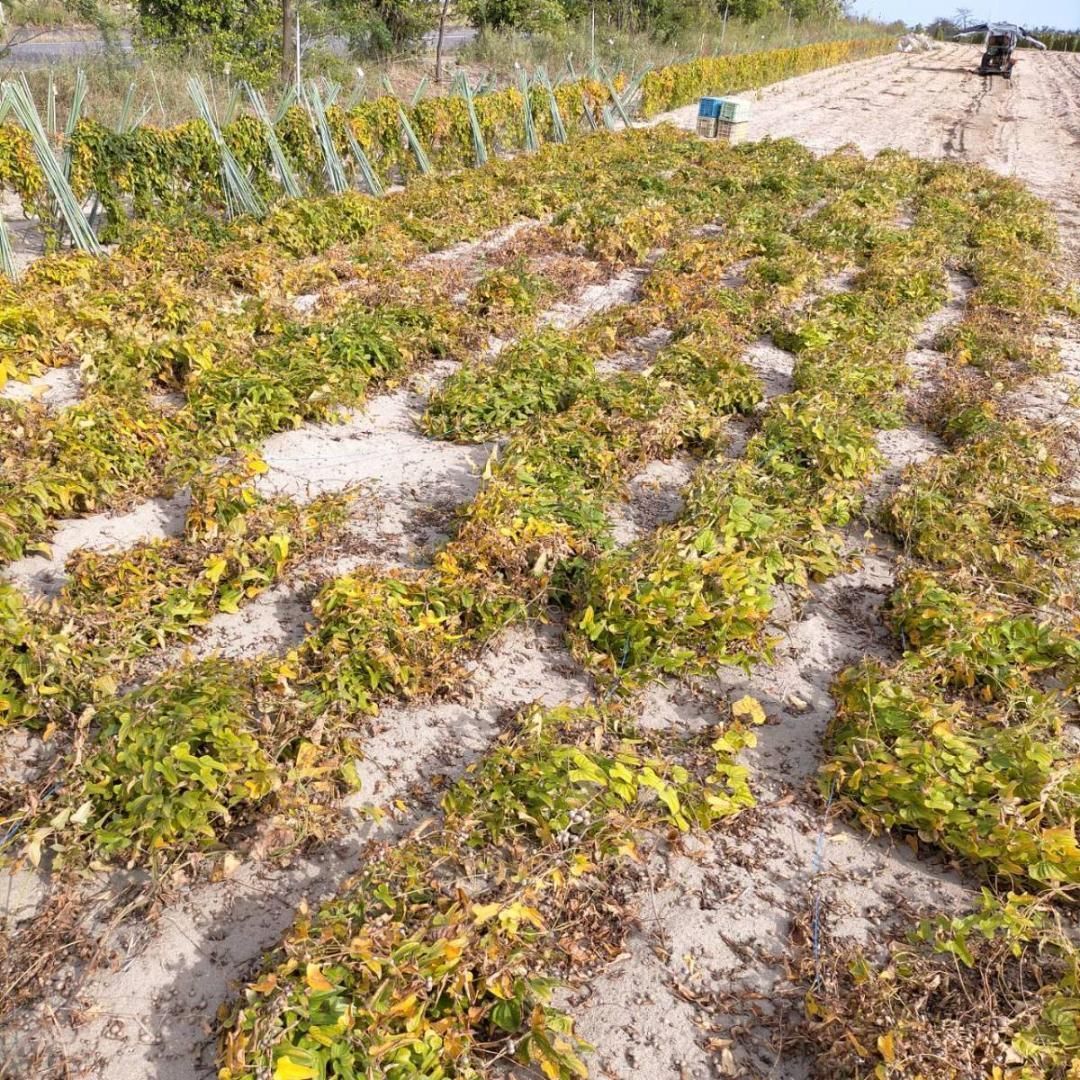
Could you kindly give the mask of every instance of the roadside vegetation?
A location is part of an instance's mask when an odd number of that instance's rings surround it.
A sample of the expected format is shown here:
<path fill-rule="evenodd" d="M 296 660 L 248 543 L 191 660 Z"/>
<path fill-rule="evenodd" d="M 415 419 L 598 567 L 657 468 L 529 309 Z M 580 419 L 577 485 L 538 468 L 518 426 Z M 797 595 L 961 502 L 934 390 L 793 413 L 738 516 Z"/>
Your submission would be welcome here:
<path fill-rule="evenodd" d="M 325 79 L 342 87 L 342 100 L 355 102 L 385 95 L 387 79 L 403 99 L 448 93 L 458 71 L 467 75 L 476 86 L 515 87 L 520 67 L 531 73 L 542 67 L 554 81 L 607 72 L 632 78 L 644 71 L 697 57 L 772 50 L 826 41 L 879 37 L 889 29 L 874 21 L 848 18 L 829 0 L 788 6 L 740 0 L 717 9 L 708 4 L 580 4 L 555 0 L 545 4 L 463 3 L 444 5 L 416 0 L 322 1 L 284 5 L 300 18 L 300 52 L 303 77 Z M 86 2 L 6 4 L 6 46 L 46 42 L 50 31 L 67 29 L 102 38 L 106 51 L 54 62 L 23 64 L 17 49 L 7 57 L 11 72 L 24 68 L 39 101 L 44 99 L 51 78 L 61 101 L 69 100 L 79 66 L 89 75 L 86 114 L 114 127 L 123 112 L 132 80 L 137 84 L 134 108 L 148 122 L 165 127 L 199 116 L 187 92 L 187 78 L 195 71 L 227 102 L 232 83 L 248 81 L 265 91 L 273 104 L 281 90 L 295 81 L 296 41 L 283 41 L 282 22 L 287 13 L 278 0 L 249 4 L 202 5 L 146 2 L 136 7 Z M 447 42 L 439 46 L 440 24 Z"/>

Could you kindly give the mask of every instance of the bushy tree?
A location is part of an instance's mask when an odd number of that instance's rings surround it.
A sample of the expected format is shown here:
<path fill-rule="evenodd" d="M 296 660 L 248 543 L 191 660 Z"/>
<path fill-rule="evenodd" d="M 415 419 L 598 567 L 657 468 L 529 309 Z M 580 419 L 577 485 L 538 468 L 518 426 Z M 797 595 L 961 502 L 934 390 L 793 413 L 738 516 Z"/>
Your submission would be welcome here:
<path fill-rule="evenodd" d="M 795 19 L 843 17 L 845 0 L 461 0 L 457 8 L 474 26 L 528 30 L 547 29 L 564 22 L 587 18 L 594 10 L 599 23 L 627 30 L 649 30 L 661 36 L 673 36 L 716 16 L 727 15 L 732 18 L 752 22 L 773 14 L 789 14 Z"/>
<path fill-rule="evenodd" d="M 406 51 L 416 46 L 427 32 L 437 24 L 439 5 L 435 0 L 319 0 L 307 0 L 301 7 L 301 19 L 304 37 L 310 40 L 334 36 L 346 39 L 350 53 L 357 55 L 381 55 Z"/>
<path fill-rule="evenodd" d="M 200 52 L 212 67 L 219 69 L 228 67 L 235 77 L 264 84 L 279 65 L 281 52 L 281 0 L 139 0 L 138 38 L 145 44 L 166 52 L 181 55 Z"/>
<path fill-rule="evenodd" d="M 935 20 L 926 27 L 926 33 L 931 37 L 938 39 L 948 40 L 960 32 L 960 27 L 955 21 L 942 17 Z"/>
<path fill-rule="evenodd" d="M 179 55 L 198 53 L 216 69 L 230 67 L 233 76 L 264 84 L 280 67 L 287 77 L 292 71 L 292 49 L 296 43 L 290 33 L 296 0 L 139 0 L 139 37 L 145 44 Z M 370 56 L 398 52 L 415 46 L 438 19 L 438 5 L 431 0 L 308 0 L 299 4 L 303 38 L 310 40 L 332 35 L 345 38 L 353 52 Z M 283 42 L 290 46 L 283 59 Z"/>
<path fill-rule="evenodd" d="M 509 29 L 532 31 L 552 28 L 566 21 L 572 13 L 569 5 L 559 0 L 461 0 L 457 10 L 476 28 Z"/>

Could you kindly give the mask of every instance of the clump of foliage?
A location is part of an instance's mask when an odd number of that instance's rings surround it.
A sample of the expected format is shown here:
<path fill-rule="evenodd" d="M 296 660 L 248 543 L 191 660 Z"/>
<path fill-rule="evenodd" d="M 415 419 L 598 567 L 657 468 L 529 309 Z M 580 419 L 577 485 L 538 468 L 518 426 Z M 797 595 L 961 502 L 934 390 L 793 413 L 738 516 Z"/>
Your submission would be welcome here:
<path fill-rule="evenodd" d="M 51 717 L 61 718 L 76 705 L 80 683 L 83 677 L 80 653 L 70 636 L 52 620 L 30 610 L 18 589 L 5 582 L 0 582 L 0 728 L 19 724 L 40 727 Z"/>
<path fill-rule="evenodd" d="M 99 729 L 96 751 L 81 765 L 82 787 L 70 800 L 76 807 L 69 820 L 90 836 L 95 849 L 106 855 L 133 857 L 216 841 L 232 822 L 233 815 L 254 807 L 273 791 L 279 782 L 270 749 L 263 745 L 254 722 L 254 706 L 241 678 L 238 682 L 230 665 L 218 662 L 176 673 L 101 710 L 94 720 Z"/>
<path fill-rule="evenodd" d="M 230 1023 L 223 1053 L 223 1078 L 243 1080 L 273 1068 L 277 1077 L 307 1078 L 364 1073 L 467 1077 L 484 1075 L 498 1057 L 532 1065 L 554 1079 L 585 1075 L 581 1043 L 568 1016 L 550 1005 L 554 981 L 587 958 L 616 951 L 626 930 L 618 915 L 616 886 L 634 872 L 639 846 L 658 830 L 711 829 L 754 804 L 745 769 L 735 758 L 754 736 L 740 719 L 687 741 L 637 736 L 626 718 L 595 707 L 528 710 L 511 724 L 496 746 L 443 796 L 441 823 L 421 837 L 386 849 L 328 905 L 300 922 L 258 980 L 252 983 Z M 735 715 L 761 721 L 760 705 L 737 702 Z"/>
<path fill-rule="evenodd" d="M 287 501 L 266 503 L 255 494 L 247 471 L 206 476 L 197 487 L 183 537 L 142 543 L 119 554 L 79 551 L 67 563 L 68 577 L 58 601 L 73 625 L 72 634 L 81 647 L 106 650 L 112 664 L 120 664 L 172 639 L 190 637 L 194 628 L 205 624 L 214 613 L 237 613 L 241 604 L 256 597 L 285 574 L 302 554 L 309 557 L 333 537 L 346 517 L 348 498 L 334 495 L 320 497 L 303 506 Z M 256 473 L 266 469 L 260 461 L 248 462 Z"/>
<path fill-rule="evenodd" d="M 505 332 L 525 323 L 537 314 L 553 290 L 542 276 L 530 270 L 524 258 L 519 258 L 510 265 L 497 267 L 485 273 L 474 287 L 468 312 L 480 319 L 490 333 Z"/>
<path fill-rule="evenodd" d="M 992 408 L 977 406 L 954 413 L 946 423 L 945 435 L 957 443 L 952 453 L 928 460 L 906 472 L 902 486 L 886 506 L 886 523 L 913 557 L 951 569 L 977 568 L 979 575 L 1007 592 L 1021 597 L 1049 599 L 1061 590 L 1069 592 L 1068 576 L 1080 550 L 1080 514 L 1075 506 L 1052 497 L 1052 486 L 1061 472 L 1056 456 L 1043 434 L 1020 420 L 996 420 Z"/>
<path fill-rule="evenodd" d="M 1024 603 L 1011 602 L 963 572 L 949 573 L 909 567 L 901 574 L 888 606 L 891 626 L 910 651 L 918 656 L 919 663 L 943 686 L 973 693 L 988 702 L 1054 676 L 1065 693 L 1080 690 L 1080 641 L 1045 616 L 1041 618 Z"/>
<path fill-rule="evenodd" d="M 831 756 L 823 771 L 823 779 L 869 830 L 900 828 L 971 862 L 988 875 L 1042 888 L 1080 880 L 1080 846 L 1075 828 L 1080 812 L 1080 766 L 1058 735 L 1065 719 L 1053 696 L 1028 686 L 981 705 L 948 697 L 913 661 L 890 669 L 870 661 L 842 673 L 833 688 L 838 707 L 827 738 Z"/>
<path fill-rule="evenodd" d="M 819 964 L 807 960 L 803 974 L 815 984 L 808 996 L 801 1035 L 819 1070 L 837 1078 L 894 1077 L 907 1080 L 940 1075 L 944 1064 L 952 1075 L 1016 1077 L 1020 1080 L 1072 1080 L 1080 1074 L 1080 957 L 1074 940 L 1047 903 L 1029 895 L 1010 893 L 1000 898 L 985 889 L 977 906 L 969 914 L 924 919 L 904 942 L 893 943 L 884 964 L 857 950 L 827 947 Z"/>
<path fill-rule="evenodd" d="M 995 380 L 1013 384 L 1035 375 L 1050 374 L 1059 368 L 1059 362 L 1054 350 L 1033 340 L 1026 328 L 996 310 L 972 312 L 961 322 L 945 331 L 938 339 L 937 346 L 957 367 L 970 366 Z"/>
<path fill-rule="evenodd" d="M 584 344 L 569 340 L 559 331 L 544 331 L 534 337 L 522 339 L 505 350 L 490 364 L 466 366 L 454 376 L 443 389 L 433 395 L 423 420 L 425 430 L 432 435 L 464 441 L 482 442 L 501 432 L 512 430 L 541 415 L 565 410 L 580 392 L 594 369 L 595 358 Z"/>

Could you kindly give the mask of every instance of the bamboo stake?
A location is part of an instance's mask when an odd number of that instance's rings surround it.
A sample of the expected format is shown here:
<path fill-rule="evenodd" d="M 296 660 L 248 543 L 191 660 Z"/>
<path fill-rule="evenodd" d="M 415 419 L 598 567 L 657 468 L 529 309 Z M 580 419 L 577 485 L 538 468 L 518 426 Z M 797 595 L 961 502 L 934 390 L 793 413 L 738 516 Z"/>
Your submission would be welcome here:
<path fill-rule="evenodd" d="M 243 92 L 243 84 L 239 82 L 233 85 L 226 107 L 223 119 L 223 126 L 232 123 L 235 118 L 241 99 Z"/>
<path fill-rule="evenodd" d="M 306 96 L 314 122 L 323 154 L 327 177 L 330 189 L 335 194 L 342 194 L 350 189 L 340 156 L 335 145 L 319 89 L 315 82 L 311 81 L 307 86 Z"/>
<path fill-rule="evenodd" d="M 562 120 L 557 99 L 553 87 L 545 69 L 542 67 L 538 69 L 537 76 L 541 85 L 547 93 L 552 123 L 554 142 L 564 144 L 569 140 Z"/>
<path fill-rule="evenodd" d="M 286 88 L 279 101 L 273 119 L 273 123 L 275 127 L 282 122 L 288 111 L 297 101 L 297 93 L 296 86 L 290 83 Z"/>
<path fill-rule="evenodd" d="M 535 151 L 539 149 L 539 144 L 536 133 L 529 92 L 528 79 L 524 69 L 518 67 L 518 85 L 522 97 L 525 138 L 525 146 L 528 151 Z"/>
<path fill-rule="evenodd" d="M 136 86 L 135 82 L 131 81 L 128 86 L 123 103 L 116 129 L 118 133 L 126 133 L 131 113 Z"/>
<path fill-rule="evenodd" d="M 359 168 L 369 192 L 372 196 L 378 197 L 384 195 L 384 188 L 367 155 L 359 143 L 350 124 L 346 118 L 345 129 L 351 153 Z"/>
<path fill-rule="evenodd" d="M 63 153 L 63 168 L 65 177 L 70 180 L 72 160 L 71 144 L 77 124 L 80 120 L 88 89 L 87 78 L 82 68 L 77 69 L 72 101 L 65 129 L 65 139 Z"/>
<path fill-rule="evenodd" d="M 399 104 L 398 109 L 399 119 L 409 145 L 416 159 L 422 173 L 427 174 L 432 171 L 431 163 L 405 112 Z"/>
<path fill-rule="evenodd" d="M 19 277 L 18 271 L 15 261 L 11 238 L 7 222 L 0 212 L 0 271 L 12 281 L 18 281 Z"/>
<path fill-rule="evenodd" d="M 57 125 L 56 102 L 56 89 L 53 74 L 50 72 L 48 77 L 46 99 L 46 130 L 48 135 L 52 137 L 56 136 L 58 130 Z"/>
<path fill-rule="evenodd" d="M 243 213 L 258 217 L 264 216 L 266 210 L 265 205 L 253 187 L 247 174 L 240 166 L 227 144 L 215 119 L 212 107 L 201 79 L 196 76 L 188 78 L 188 90 L 210 132 L 221 156 L 221 176 L 227 211 L 230 217 Z"/>
<path fill-rule="evenodd" d="M 97 255 L 102 254 L 102 249 L 73 192 L 63 169 L 57 160 L 33 100 L 26 78 L 22 75 L 20 81 L 9 85 L 8 92 L 12 108 L 18 120 L 29 132 L 40 165 L 58 210 L 66 225 L 73 243 L 81 250 Z"/>
<path fill-rule="evenodd" d="M 472 90 L 465 72 L 459 72 L 454 81 L 458 91 L 466 102 L 474 148 L 474 162 L 477 167 L 482 166 L 488 162 L 488 157 L 481 127 L 477 115 Z"/>
<path fill-rule="evenodd" d="M 610 76 L 604 71 L 605 81 L 613 102 L 626 128 L 630 128 L 632 125 L 629 117 L 615 88 Z"/>
<path fill-rule="evenodd" d="M 279 180 L 288 198 L 300 198 L 303 192 L 295 173 L 281 145 L 261 93 L 246 82 L 244 86 L 256 116 L 263 125 L 265 135 Z"/>

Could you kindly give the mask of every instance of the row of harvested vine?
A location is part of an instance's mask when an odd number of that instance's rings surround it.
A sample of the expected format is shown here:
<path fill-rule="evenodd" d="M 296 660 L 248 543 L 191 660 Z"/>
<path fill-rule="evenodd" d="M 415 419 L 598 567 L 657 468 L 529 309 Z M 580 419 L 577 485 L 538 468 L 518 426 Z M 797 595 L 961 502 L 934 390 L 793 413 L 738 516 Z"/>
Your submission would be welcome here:
<path fill-rule="evenodd" d="M 317 829 L 322 807 L 353 780 L 359 718 L 388 701 L 434 694 L 460 684 L 468 655 L 511 621 L 568 608 L 573 648 L 602 678 L 625 690 L 657 677 L 768 657 L 771 590 L 780 582 L 804 586 L 843 567 L 842 528 L 859 510 L 862 488 L 879 462 L 873 432 L 903 419 L 904 355 L 919 324 L 944 299 L 944 266 L 959 263 L 980 283 L 968 317 L 945 343 L 955 361 L 1004 379 L 1049 365 L 1025 326 L 1061 301 L 1044 262 L 1047 225 L 1010 185 L 977 171 L 886 155 L 869 164 L 844 153 L 816 162 L 789 143 L 726 150 L 659 133 L 598 143 L 602 168 L 577 147 L 529 161 L 530 191 L 503 198 L 482 173 L 459 205 L 440 202 L 438 185 L 355 232 L 351 264 L 314 257 L 279 266 L 278 234 L 255 226 L 200 238 L 209 270 L 196 270 L 155 229 L 119 258 L 115 276 L 90 278 L 77 258 L 47 264 L 29 310 L 81 339 L 114 395 L 137 399 L 176 386 L 201 407 L 193 431 L 227 417 L 241 449 L 282 425 L 280 404 L 316 400 L 319 417 L 368 390 L 349 381 L 350 356 L 393 357 L 388 373 L 476 339 L 469 321 L 525 336 L 487 363 L 467 362 L 432 402 L 424 423 L 433 434 L 472 440 L 511 436 L 431 570 L 408 574 L 363 569 L 324 588 L 311 637 L 285 657 L 239 666 L 212 662 L 184 667 L 122 697 L 105 682 L 95 656 L 14 605 L 5 619 L 6 677 L 34 712 L 15 716 L 71 738 L 73 768 L 57 800 L 37 813 L 29 843 L 75 863 L 85 854 L 155 862 L 155 852 L 227 844 L 238 827 L 268 809 Z M 225 1046 L 225 1075 L 343 1076 L 376 1068 L 390 1075 L 476 1075 L 515 1055 L 557 1076 L 582 1074 L 581 1045 L 549 999 L 550 980 L 594 956 L 595 939 L 618 943 L 627 923 L 613 902 L 634 880 L 635 852 L 665 830 L 713 826 L 753 802 L 745 773 L 733 758 L 749 735 L 738 718 L 762 719 L 755 703 L 739 702 L 726 729 L 692 740 L 638 733 L 628 707 L 527 712 L 443 803 L 443 820 L 428 836 L 389 848 L 335 903 L 301 924 L 240 1006 Z M 194 551 L 157 566 L 152 553 L 76 559 L 68 602 L 112 658 L 187 629 L 179 589 L 193 581 L 194 619 L 205 617 L 201 587 L 215 575 L 245 594 L 284 569 L 283 534 L 319 545 L 341 518 L 341 503 L 265 506 L 251 491 L 248 474 L 205 468 L 211 457 L 184 449 L 195 500 L 188 524 Z M 1003 453 L 1044 465 L 1053 455 L 1014 434 L 985 460 L 958 452 L 928 490 L 943 497 L 907 516 L 890 507 L 922 558 L 986 561 L 996 595 L 1008 583 L 1040 613 L 1064 593 L 1076 552 L 1069 506 L 1032 488 L 1049 473 L 1023 469 L 995 496 Z M 680 241 L 651 268 L 640 303 L 600 315 L 575 331 L 529 331 L 542 298 L 557 295 L 557 283 L 526 263 L 507 262 L 470 286 L 463 310 L 444 298 L 405 322 L 385 301 L 415 303 L 430 272 L 401 270 L 409 257 L 530 213 L 556 213 L 540 243 L 582 243 L 616 263 L 711 220 L 724 230 Z M 380 336 L 340 337 L 342 381 L 307 383 L 309 367 L 274 369 L 268 395 L 257 364 L 252 395 L 204 395 L 199 378 L 220 365 L 196 312 L 233 297 L 239 282 L 249 297 L 214 324 L 230 337 L 228 379 L 249 379 L 264 350 L 322 340 L 343 312 L 379 318 Z M 679 520 L 625 552 L 612 548 L 606 509 L 637 468 L 680 449 L 706 455 Z M 762 387 L 738 354 L 763 330 L 796 353 L 795 392 L 770 402 L 742 460 L 723 460 L 724 418 L 759 406 Z M 994 678 L 1008 682 L 1013 638 L 1026 639 L 1055 683 L 1076 674 L 1065 625 L 1037 632 L 992 620 L 994 633 L 959 654 L 963 681 L 991 655 Z M 1011 920 L 1016 942 L 1067 956 L 1017 905 L 923 935 L 952 957 L 972 936 Z M 596 365 L 661 325 L 674 336 L 645 372 L 601 376 Z M 342 283 L 315 322 L 290 326 L 280 314 L 295 281 Z M 994 426 L 982 399 L 966 394 L 939 427 L 959 448 Z M 811 283 L 852 262 L 860 269 L 852 290 L 787 310 Z M 971 476 L 991 482 L 988 499 L 942 540 L 935 532 L 972 492 Z M 169 279 L 152 300 L 120 287 L 134 269 L 161 265 Z M 1044 995 L 1054 1018 L 1066 1018 L 1070 975 L 1058 965 Z M 937 655 L 957 644 L 953 601 L 927 634 Z M 151 359 L 137 347 L 177 310 L 178 336 Z M 1046 1021 L 1018 1029 L 1012 1045 L 1038 1063 Z M 885 1065 L 899 1048 L 893 1029 L 872 1032 Z M 31 344 L 16 334 L 20 371 L 37 361 Z M 634 184 L 643 157 L 661 177 Z M 1076 827 L 1067 775 L 1062 820 Z M 861 735 L 878 755 L 892 750 L 872 731 Z M 747 258 L 741 286 L 727 278 Z M 864 1075 L 846 1058 L 840 1075 Z"/>
<path fill-rule="evenodd" d="M 425 1075 L 482 1075 L 508 1054 L 538 1065 L 551 1077 L 584 1073 L 570 1019 L 548 1005 L 548 981 L 595 955 L 586 942 L 553 927 L 597 926 L 603 906 L 632 865 L 605 843 L 613 809 L 635 832 L 621 841 L 636 846 L 654 829 L 640 805 L 640 751 L 624 743 L 621 761 L 608 710 L 528 714 L 443 802 L 444 821 L 429 840 L 393 847 L 336 901 L 300 924 L 272 965 L 250 988 L 226 1041 L 224 1064 L 228 1077 L 342 1075 L 369 1069 Z M 435 572 L 467 575 L 478 535 L 496 538 L 461 604 L 444 584 L 437 604 L 422 611 L 456 645 L 483 596 L 498 596 L 496 582 L 519 581 L 508 602 L 519 605 L 523 596 L 577 605 L 604 555 L 604 508 L 631 465 L 682 447 L 719 455 L 725 414 L 754 408 L 762 393 L 749 367 L 729 359 L 821 274 L 850 260 L 864 263 L 865 305 L 855 304 L 851 350 L 814 369 L 819 380 L 849 373 L 858 334 L 875 299 L 894 333 L 873 357 L 885 394 L 896 385 L 907 338 L 944 295 L 942 264 L 925 266 L 928 253 L 945 254 L 933 227 L 916 228 L 912 241 L 889 224 L 916 186 L 918 166 L 899 160 L 873 167 L 841 156 L 819 166 L 832 185 L 851 189 L 795 227 L 796 242 L 784 241 L 776 208 L 748 202 L 743 222 L 755 244 L 700 240 L 677 247 L 653 270 L 640 308 L 609 317 L 615 340 L 668 323 L 676 338 L 646 374 L 596 378 L 589 356 L 552 350 L 550 366 L 501 357 L 489 368 L 465 368 L 432 405 L 428 425 L 459 437 L 482 438 L 497 431 L 519 430 Z M 840 490 L 833 525 L 850 513 L 854 486 L 873 460 L 872 442 L 853 456 L 850 439 L 839 439 L 833 456 L 821 452 L 837 432 L 822 431 L 824 408 L 791 424 L 801 400 L 797 394 L 766 421 L 752 463 L 770 461 L 781 474 L 798 462 L 803 486 L 816 473 Z M 306 661 L 312 667 L 338 645 L 341 657 L 326 702 L 365 685 L 371 669 L 355 671 L 355 659 L 391 651 L 372 647 L 368 635 L 386 596 L 361 590 L 355 577 L 325 593 L 334 610 Z M 716 815 L 700 816 L 701 805 L 729 813 L 750 803 L 744 775 L 728 758 L 718 776 L 738 776 L 741 792 L 678 787 L 668 770 L 691 782 L 684 756 L 690 744 L 668 736 L 646 773 L 667 825 L 709 827 Z M 670 591 L 700 658 L 691 670 L 730 659 L 726 636 L 732 624 L 700 617 L 693 590 L 679 598 L 677 583 Z M 682 552 L 687 561 L 716 562 L 719 552 L 699 548 L 710 525 L 687 512 Z M 629 404 L 638 421 L 613 448 L 603 436 Z M 723 286 L 726 270 L 757 246 L 742 289 Z M 805 552 L 801 578 L 838 569 L 827 544 L 824 564 Z M 429 652 L 412 649 L 406 670 L 445 673 Z M 644 659 L 619 649 L 624 687 Z M 836 313 L 822 300 L 802 326 L 807 332 Z M 754 630 L 755 612 L 744 647 L 761 657 L 768 646 Z M 781 566 L 763 566 L 762 594 L 783 575 Z M 755 702 L 737 702 L 735 713 L 763 719 Z M 883 410 L 882 392 L 868 391 L 864 408 Z M 817 259 L 805 239 L 832 237 Z M 731 598 L 748 594 L 727 581 L 715 590 Z M 808 204 L 811 188 L 787 210 L 789 220 Z M 891 305 L 885 298 L 904 281 L 907 295 Z M 634 730 L 630 717 L 618 716 L 619 734 Z M 394 656 L 416 633 L 394 637 Z M 362 612 L 365 637 L 353 636 Z M 718 491 L 718 505 L 735 502 Z M 462 894 L 461 881 L 479 882 Z"/>
<path fill-rule="evenodd" d="M 808 1044 L 823 1068 L 838 1075 L 929 1076 L 946 1060 L 958 1074 L 1030 1079 L 1074 1078 L 1080 1061 L 1080 955 L 1069 917 L 1080 881 L 1080 761 L 1065 731 L 1078 717 L 1080 674 L 1075 594 L 1080 552 L 1080 512 L 1061 484 L 1072 468 L 1059 430 L 1008 415 L 1006 395 L 1056 367 L 1055 353 L 1038 339 L 1039 326 L 1054 309 L 1076 312 L 1075 297 L 1061 296 L 1053 270 L 1054 229 L 1047 208 L 1014 183 L 994 179 L 972 195 L 977 215 L 967 222 L 956 206 L 955 231 L 968 231 L 968 250 L 960 265 L 976 282 L 965 318 L 936 343 L 951 364 L 944 383 L 921 416 L 944 441 L 947 453 L 910 468 L 884 510 L 884 523 L 906 552 L 886 614 L 904 654 L 896 663 L 869 660 L 842 673 L 836 683 L 837 714 L 830 728 L 822 784 L 870 831 L 897 830 L 919 847 L 946 852 L 986 882 L 980 902 L 969 915 L 928 917 L 881 962 L 863 952 L 838 949 L 806 967 L 815 987 L 808 997 Z"/>

